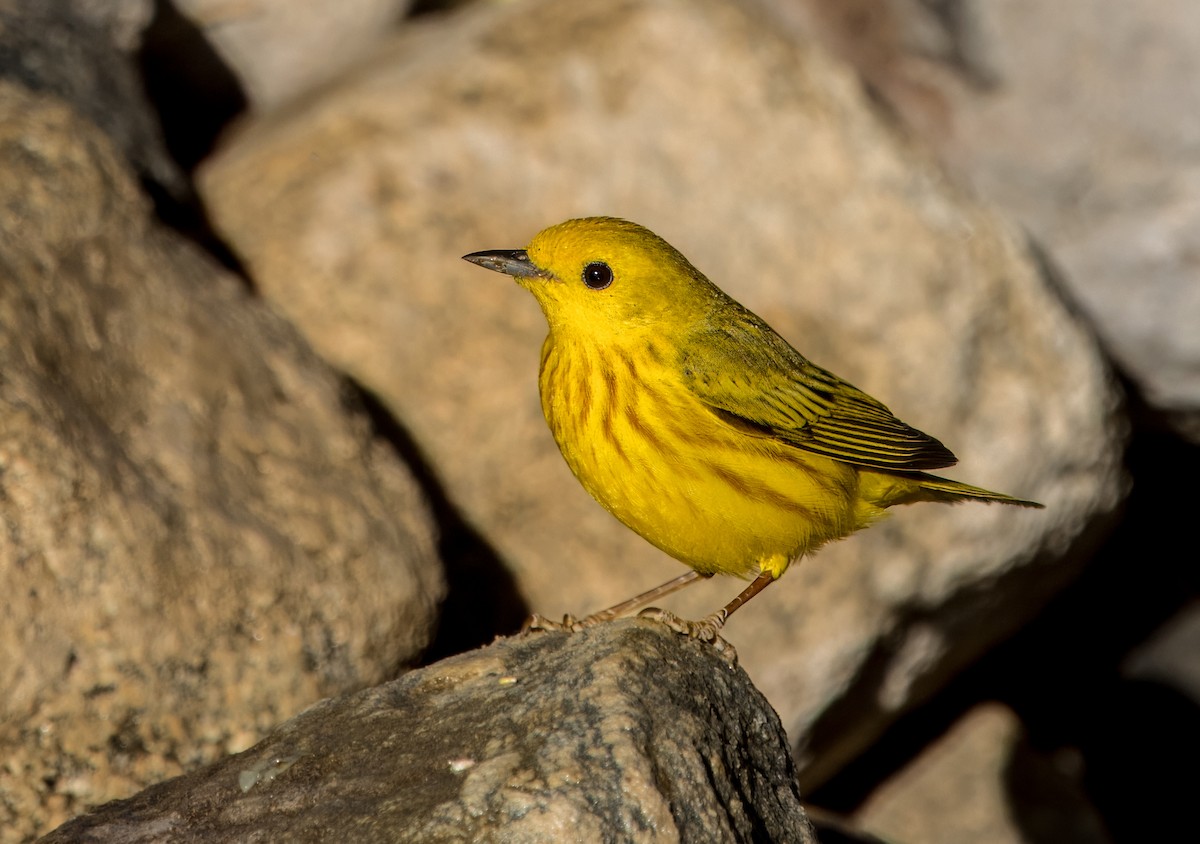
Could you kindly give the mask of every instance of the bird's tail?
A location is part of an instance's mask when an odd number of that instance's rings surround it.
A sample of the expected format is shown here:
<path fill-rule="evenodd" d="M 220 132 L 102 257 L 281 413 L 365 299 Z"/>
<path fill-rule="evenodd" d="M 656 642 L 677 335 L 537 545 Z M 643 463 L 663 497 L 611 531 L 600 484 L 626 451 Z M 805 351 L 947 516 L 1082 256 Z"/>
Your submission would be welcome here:
<path fill-rule="evenodd" d="M 976 500 L 986 502 L 995 502 L 1032 508 L 1042 509 L 1045 505 L 1029 500 L 1021 499 L 949 479 L 921 472 L 899 473 L 870 473 L 875 489 L 867 493 L 868 498 L 885 507 L 922 501 L 954 503 L 966 500 Z"/>
<path fill-rule="evenodd" d="M 952 503 L 963 500 L 975 500 L 987 502 L 995 502 L 1032 508 L 1043 509 L 1044 505 L 1034 501 L 1022 499 L 933 475 L 919 473 L 917 488 L 924 494 L 919 496 L 921 500 L 931 500 Z"/>

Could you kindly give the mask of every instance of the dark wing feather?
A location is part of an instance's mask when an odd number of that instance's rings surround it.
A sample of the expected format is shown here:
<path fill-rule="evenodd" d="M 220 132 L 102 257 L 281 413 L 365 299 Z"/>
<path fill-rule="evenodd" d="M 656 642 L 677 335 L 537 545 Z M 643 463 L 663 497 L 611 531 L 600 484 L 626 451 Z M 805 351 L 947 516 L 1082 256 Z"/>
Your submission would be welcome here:
<path fill-rule="evenodd" d="M 942 468 L 956 463 L 954 455 L 936 439 L 901 422 L 882 403 L 805 359 L 756 316 L 740 307 L 717 325 L 693 334 L 680 356 L 686 385 L 712 412 L 729 424 L 754 435 L 770 437 L 805 450 L 861 466 L 888 471 L 910 471 Z"/>

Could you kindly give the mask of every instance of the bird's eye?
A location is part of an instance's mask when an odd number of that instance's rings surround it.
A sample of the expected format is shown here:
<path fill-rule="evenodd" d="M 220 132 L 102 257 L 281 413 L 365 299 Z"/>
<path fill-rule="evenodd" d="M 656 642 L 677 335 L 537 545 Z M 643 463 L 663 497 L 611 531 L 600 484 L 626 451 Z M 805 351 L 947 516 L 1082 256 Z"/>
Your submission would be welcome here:
<path fill-rule="evenodd" d="M 611 268 L 605 262 L 591 262 L 584 267 L 582 277 L 585 284 L 590 288 L 596 290 L 602 290 L 612 284 L 614 276 Z"/>

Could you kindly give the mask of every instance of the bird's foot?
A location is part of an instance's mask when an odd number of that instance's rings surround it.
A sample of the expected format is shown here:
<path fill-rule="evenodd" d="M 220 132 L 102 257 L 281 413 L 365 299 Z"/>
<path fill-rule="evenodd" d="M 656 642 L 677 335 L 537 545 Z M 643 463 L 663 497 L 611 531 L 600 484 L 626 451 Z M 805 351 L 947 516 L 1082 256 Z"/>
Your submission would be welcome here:
<path fill-rule="evenodd" d="M 587 626 L 570 614 L 565 614 L 560 622 L 552 620 L 539 614 L 534 614 L 525 621 L 519 635 L 524 636 L 536 631 L 559 632 L 578 632 Z"/>
<path fill-rule="evenodd" d="M 638 613 L 638 617 L 658 621 L 679 634 L 711 644 L 714 648 L 731 666 L 737 664 L 737 654 L 735 648 L 719 634 L 725 623 L 727 614 L 723 609 L 713 613 L 698 621 L 694 621 L 683 619 L 669 611 L 654 607 L 649 607 Z"/>
<path fill-rule="evenodd" d="M 537 614 L 532 615 L 524 624 L 521 631 L 521 636 L 533 631 L 568 632 L 579 632 L 602 623 L 610 621 L 624 614 L 626 605 L 622 604 L 608 609 L 593 613 L 581 619 L 577 619 L 569 614 L 564 615 L 562 622 L 556 622 Z"/>
<path fill-rule="evenodd" d="M 568 632 L 577 633 L 601 623 L 612 620 L 615 616 L 609 610 L 592 614 L 581 619 L 576 619 L 573 615 L 565 614 L 561 622 L 554 621 L 538 614 L 532 615 L 524 624 L 521 631 L 522 636 L 534 631 L 561 632 Z"/>

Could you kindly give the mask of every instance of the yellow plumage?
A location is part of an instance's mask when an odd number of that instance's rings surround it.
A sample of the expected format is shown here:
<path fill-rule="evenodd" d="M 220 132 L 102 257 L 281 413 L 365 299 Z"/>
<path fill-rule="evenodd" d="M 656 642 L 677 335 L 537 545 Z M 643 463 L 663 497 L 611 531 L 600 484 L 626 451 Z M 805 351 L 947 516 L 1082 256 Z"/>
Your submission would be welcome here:
<path fill-rule="evenodd" d="M 956 462 L 944 445 L 896 419 L 884 405 L 801 356 L 763 321 L 718 289 L 669 244 L 639 225 L 611 218 L 587 218 L 558 224 L 537 234 L 527 249 L 473 253 L 465 259 L 511 275 L 538 299 L 550 327 L 542 352 L 539 384 L 544 415 L 569 467 L 591 495 L 630 528 L 701 575 L 724 574 L 758 579 L 726 608 L 697 624 L 653 611 L 683 632 L 714 640 L 727 615 L 784 572 L 791 560 L 872 523 L 895 503 L 973 499 L 1031 506 L 1039 505 L 924 473 Z M 695 579 L 685 577 L 584 621 L 607 619 Z"/>

